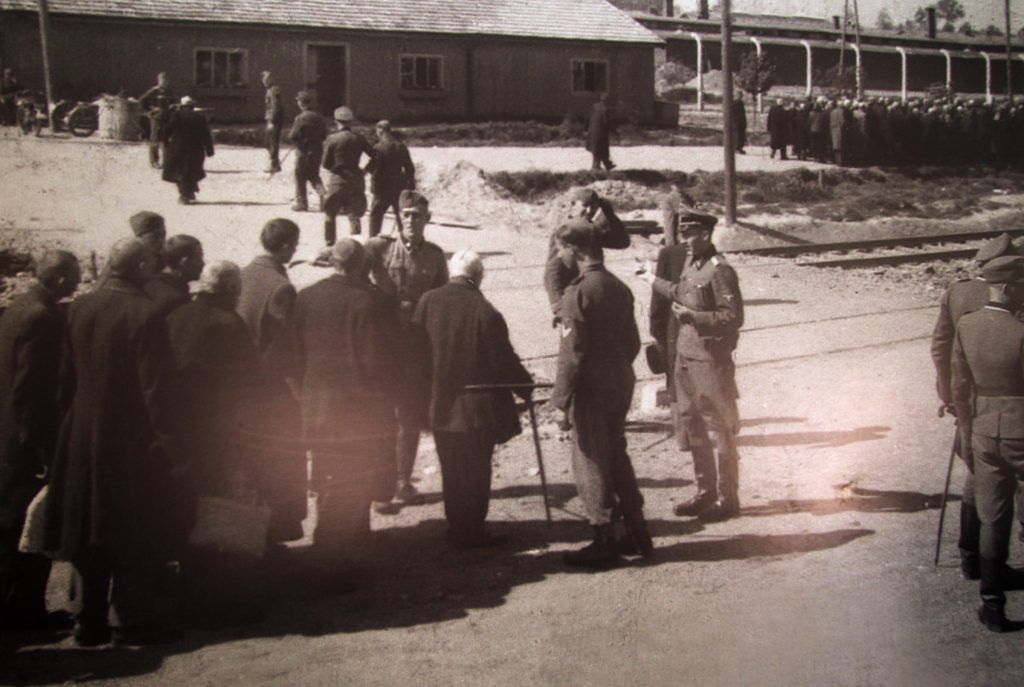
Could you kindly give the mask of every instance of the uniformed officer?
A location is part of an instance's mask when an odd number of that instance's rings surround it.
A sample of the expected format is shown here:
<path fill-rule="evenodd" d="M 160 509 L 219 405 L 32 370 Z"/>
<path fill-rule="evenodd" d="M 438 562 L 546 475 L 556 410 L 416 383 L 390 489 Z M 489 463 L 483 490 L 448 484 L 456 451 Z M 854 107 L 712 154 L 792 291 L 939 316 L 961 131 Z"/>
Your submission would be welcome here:
<path fill-rule="evenodd" d="M 319 170 L 323 155 L 324 142 L 327 136 L 327 127 L 323 117 L 312 109 L 314 100 L 312 94 L 306 91 L 300 91 L 295 98 L 301 111 L 294 121 L 289 136 L 295 147 L 295 197 L 292 210 L 299 212 L 308 211 L 307 184 L 311 185 L 319 196 L 322 207 L 326 190 L 321 180 Z"/>
<path fill-rule="evenodd" d="M 679 322 L 674 379 L 676 390 L 676 435 L 681 449 L 692 452 L 698 490 L 697 496 L 675 506 L 674 513 L 681 516 L 696 515 L 707 521 L 727 519 L 738 514 L 738 453 L 735 442 L 739 421 L 736 403 L 738 393 L 732 356 L 743 321 L 743 301 L 735 271 L 716 250 L 710 238 L 717 219 L 712 215 L 689 210 L 679 232 L 690 250 L 677 283 L 658 278 L 648 270 L 645 275 L 660 296 L 673 299 L 672 311 Z M 715 436 L 718 456 L 716 468 L 715 451 L 709 436 L 709 429 Z"/>
<path fill-rule="evenodd" d="M 365 155 L 372 160 L 376 152 L 364 137 L 351 129 L 355 116 L 350 108 L 343 106 L 335 109 L 334 116 L 339 126 L 339 130 L 327 138 L 321 166 L 328 171 L 327 190 L 323 205 L 325 217 L 325 241 L 328 247 L 336 241 L 336 215 L 341 214 L 347 216 L 351 235 L 361 234 L 361 218 L 367 211 L 365 191 L 364 169 L 359 166 L 361 156 Z"/>
<path fill-rule="evenodd" d="M 429 368 L 429 361 L 423 358 L 425 353 L 410 321 L 423 294 L 448 282 L 449 274 L 443 249 L 424 239 L 424 229 L 430 218 L 429 202 L 422 194 L 412 190 L 402 190 L 398 202 L 403 221 L 398 236 L 378 236 L 367 240 L 365 245 L 371 268 L 371 277 L 378 288 L 398 300 L 400 325 L 400 348 L 405 382 L 402 395 L 398 402 L 398 433 L 396 441 L 396 491 L 392 504 L 377 503 L 373 506 L 378 512 L 392 513 L 402 506 L 422 503 L 422 498 L 412 484 L 411 479 L 421 430 L 426 426 L 429 380 L 422 378 L 422 371 Z"/>
<path fill-rule="evenodd" d="M 981 520 L 980 555 L 980 591 L 982 603 L 978 610 L 978 618 L 990 631 L 1001 632 L 1012 629 L 1005 615 L 1005 590 L 1022 588 L 1022 573 L 1006 566 L 1013 511 L 1013 496 L 1020 482 L 1024 481 L 1024 323 L 1017 319 L 1014 311 L 1024 305 L 1024 257 L 1004 256 L 989 261 L 983 268 L 983 276 L 989 287 L 989 302 L 981 309 L 961 317 L 955 338 L 952 365 L 952 395 L 957 411 L 966 461 L 975 465 L 977 512 Z"/>
<path fill-rule="evenodd" d="M 957 323 L 964 314 L 983 308 L 988 300 L 988 284 L 979 276 L 974 279 L 959 281 L 950 286 L 942 296 L 938 318 L 933 332 L 931 353 L 936 370 L 936 388 L 944 411 L 956 412 L 952 404 L 951 381 L 951 359 Z M 978 540 L 980 528 L 975 501 L 974 473 L 969 464 L 962 490 L 962 499 L 960 507 L 960 532 L 958 544 L 961 556 L 961 573 L 965 579 L 976 580 L 980 574 L 978 558 Z M 1004 233 L 984 243 L 975 256 L 975 261 L 982 266 L 994 258 L 1016 253 L 1009 235 Z M 958 453 L 963 457 L 961 448 Z"/>
<path fill-rule="evenodd" d="M 584 548 L 564 555 L 564 561 L 570 566 L 598 568 L 612 567 L 619 561 L 620 545 L 615 541 L 613 512 L 621 512 L 628 536 L 624 542 L 631 551 L 650 558 L 654 550 L 642 510 L 643 500 L 627 450 L 624 427 L 635 383 L 632 363 L 641 346 L 634 316 L 633 297 L 628 287 L 604 268 L 602 252 L 592 225 L 582 218 L 561 225 L 555 235 L 559 258 L 579 272 L 563 296 L 560 350 L 551 404 L 562 412 L 561 427 L 573 429 L 573 473 L 587 517 L 594 530 L 594 540 Z"/>
<path fill-rule="evenodd" d="M 284 124 L 284 109 L 280 87 L 274 84 L 272 75 L 270 71 L 262 71 L 261 80 L 266 89 L 265 98 L 266 143 L 269 156 L 269 165 L 265 172 L 273 174 L 281 171 L 279 155 L 281 130 Z"/>
<path fill-rule="evenodd" d="M 162 166 L 162 161 L 166 155 L 163 140 L 163 133 L 169 117 L 171 104 L 175 101 L 166 72 L 160 72 L 157 76 L 157 84 L 145 92 L 140 98 L 140 104 L 143 110 L 147 114 L 149 125 L 149 158 L 151 167 L 159 170 Z"/>

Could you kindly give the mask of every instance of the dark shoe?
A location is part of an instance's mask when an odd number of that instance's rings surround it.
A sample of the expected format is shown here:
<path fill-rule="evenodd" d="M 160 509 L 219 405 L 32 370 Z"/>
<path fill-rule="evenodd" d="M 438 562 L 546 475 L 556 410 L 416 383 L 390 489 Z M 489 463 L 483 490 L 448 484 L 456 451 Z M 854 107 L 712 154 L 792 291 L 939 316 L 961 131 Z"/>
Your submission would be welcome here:
<path fill-rule="evenodd" d="M 297 212 L 306 212 L 309 210 L 308 205 L 304 204 L 299 204 L 297 203 L 292 205 L 291 210 Z"/>
<path fill-rule="evenodd" d="M 374 501 L 372 504 L 373 511 L 382 515 L 394 515 L 400 512 L 401 508 L 401 504 L 394 501 Z"/>
<path fill-rule="evenodd" d="M 107 644 L 111 639 L 111 631 L 109 627 L 103 626 L 85 626 L 76 622 L 72 635 L 74 643 L 78 646 L 83 647 L 93 647 Z"/>
<path fill-rule="evenodd" d="M 719 499 L 706 509 L 699 513 L 698 518 L 703 522 L 721 522 L 733 518 L 739 514 L 739 506 L 738 502 Z"/>
<path fill-rule="evenodd" d="M 622 545 L 622 541 L 619 542 L 619 551 L 625 555 L 638 555 L 646 559 L 653 557 L 655 551 L 653 541 L 650 535 L 643 515 L 642 513 L 623 517 L 627 534 L 625 538 L 632 544 L 633 554 L 627 554 Z"/>
<path fill-rule="evenodd" d="M 979 580 L 981 575 L 980 568 L 980 563 L 977 557 L 962 556 L 960 567 L 962 578 L 969 581 L 975 581 Z"/>
<path fill-rule="evenodd" d="M 610 171 L 614 169 L 617 165 L 613 162 L 609 161 L 606 166 L 607 171 Z"/>
<path fill-rule="evenodd" d="M 581 549 L 563 554 L 563 561 L 568 565 L 574 567 L 582 567 L 596 569 L 606 569 L 617 566 L 621 561 L 617 543 L 614 538 L 610 525 L 594 526 L 595 534 L 593 542 Z"/>
<path fill-rule="evenodd" d="M 683 517 L 690 517 L 698 515 L 712 505 L 715 501 L 714 497 L 708 492 L 703 492 L 688 500 L 678 504 L 673 509 L 673 513 L 678 516 Z"/>
<path fill-rule="evenodd" d="M 1001 607 L 992 606 L 987 604 L 982 604 L 978 609 L 977 614 L 980 621 L 989 631 L 1000 633 L 1010 630 L 1010 624 L 1005 615 L 1005 610 Z"/>
<path fill-rule="evenodd" d="M 397 502 L 401 506 L 416 506 L 425 504 L 425 499 L 411 483 L 407 482 L 402 482 L 397 487 L 393 502 Z"/>
<path fill-rule="evenodd" d="M 1009 566 L 1005 566 L 1000 577 L 1000 583 L 1003 590 L 1008 591 L 1020 590 L 1024 589 L 1024 570 L 1013 568 Z"/>
<path fill-rule="evenodd" d="M 192 203 L 194 201 L 190 198 L 185 196 L 179 196 L 178 203 L 183 205 L 187 205 Z"/>

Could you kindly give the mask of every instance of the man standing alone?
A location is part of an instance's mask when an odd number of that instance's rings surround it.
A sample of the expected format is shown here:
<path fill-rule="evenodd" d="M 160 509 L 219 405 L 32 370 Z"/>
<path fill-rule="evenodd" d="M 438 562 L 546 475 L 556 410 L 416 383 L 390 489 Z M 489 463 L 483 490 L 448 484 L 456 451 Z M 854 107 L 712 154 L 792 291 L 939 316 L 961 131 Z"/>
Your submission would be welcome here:
<path fill-rule="evenodd" d="M 205 178 L 204 164 L 205 158 L 214 156 L 213 141 L 207 120 L 202 114 L 195 112 L 193 98 L 186 96 L 181 99 L 179 109 L 171 114 L 164 132 L 167 143 L 167 152 L 162 176 L 163 180 L 176 184 L 179 192 L 179 204 L 189 204 L 195 201 L 195 196 L 199 189 L 198 182 Z"/>
<path fill-rule="evenodd" d="M 260 80 L 266 89 L 265 98 L 266 144 L 269 157 L 269 166 L 265 171 L 271 174 L 281 172 L 281 167 L 279 158 L 280 138 L 284 122 L 284 110 L 280 87 L 274 84 L 272 75 L 270 71 L 262 71 Z"/>

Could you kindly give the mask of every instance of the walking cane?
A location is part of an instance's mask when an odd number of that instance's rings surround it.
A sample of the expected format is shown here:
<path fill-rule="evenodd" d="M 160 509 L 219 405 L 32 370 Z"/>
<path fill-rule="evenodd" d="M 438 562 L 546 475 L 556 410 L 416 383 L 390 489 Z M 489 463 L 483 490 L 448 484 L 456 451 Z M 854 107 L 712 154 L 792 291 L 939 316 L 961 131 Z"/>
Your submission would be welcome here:
<path fill-rule="evenodd" d="M 546 475 L 534 405 L 532 398 L 527 403 L 534 444 L 538 462 L 547 527 L 550 528 L 552 524 Z M 494 384 L 466 385 L 463 390 L 470 391 L 511 390 L 527 388 L 533 389 L 540 388 L 553 388 L 551 383 L 538 383 L 520 384 Z"/>
<path fill-rule="evenodd" d="M 954 462 L 960 440 L 959 428 L 957 428 L 952 442 L 941 503 L 934 559 L 933 565 L 937 567 L 939 561 L 944 523 L 944 518 L 946 510 L 951 480 L 951 476 Z M 939 418 L 943 417 L 945 413 L 945 407 L 940 407 L 939 412 Z"/>
<path fill-rule="evenodd" d="M 268 181 L 276 174 L 281 171 L 282 171 L 284 162 L 286 161 L 289 155 L 293 152 L 294 148 L 289 148 L 284 155 L 280 160 L 279 165 L 282 169 L 273 170 L 269 172 L 265 180 Z"/>

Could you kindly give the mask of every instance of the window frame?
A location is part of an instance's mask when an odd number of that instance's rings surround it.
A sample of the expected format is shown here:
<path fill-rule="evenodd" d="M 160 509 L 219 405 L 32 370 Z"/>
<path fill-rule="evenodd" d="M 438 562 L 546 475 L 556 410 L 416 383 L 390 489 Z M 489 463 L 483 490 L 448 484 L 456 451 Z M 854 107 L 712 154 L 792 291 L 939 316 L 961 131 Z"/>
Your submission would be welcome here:
<path fill-rule="evenodd" d="M 571 93 L 574 95 L 598 95 L 610 92 L 610 60 L 602 58 L 572 58 L 570 62 L 570 81 Z M 602 65 L 604 70 L 604 80 L 603 87 L 595 90 L 579 89 L 576 88 L 576 77 L 577 65 L 581 65 L 584 72 L 583 80 L 586 80 L 585 70 L 588 63 Z"/>
<path fill-rule="evenodd" d="M 444 72 L 444 56 L 439 54 L 417 53 L 400 53 L 398 61 L 398 72 L 399 88 L 402 93 L 438 93 L 443 92 L 445 87 Z M 437 66 L 437 85 L 434 87 L 429 86 L 423 87 L 414 86 L 410 87 L 405 86 L 403 78 L 405 73 L 403 69 L 403 64 L 406 59 L 413 59 L 413 74 L 414 81 L 417 73 L 416 65 L 416 60 L 436 60 Z"/>
<path fill-rule="evenodd" d="M 193 54 L 193 67 L 192 74 L 194 86 L 199 89 L 206 89 L 219 92 L 235 90 L 237 91 L 247 89 L 250 83 L 249 72 L 249 50 L 245 48 L 229 48 L 205 46 L 194 47 Z M 240 55 L 242 60 L 238 71 L 242 82 L 237 84 L 227 83 L 221 86 L 214 82 L 216 58 L 216 54 L 222 54 L 226 56 L 228 61 L 228 75 L 230 75 L 230 59 L 232 55 Z M 200 53 L 210 53 L 209 83 L 199 83 L 199 59 Z"/>

